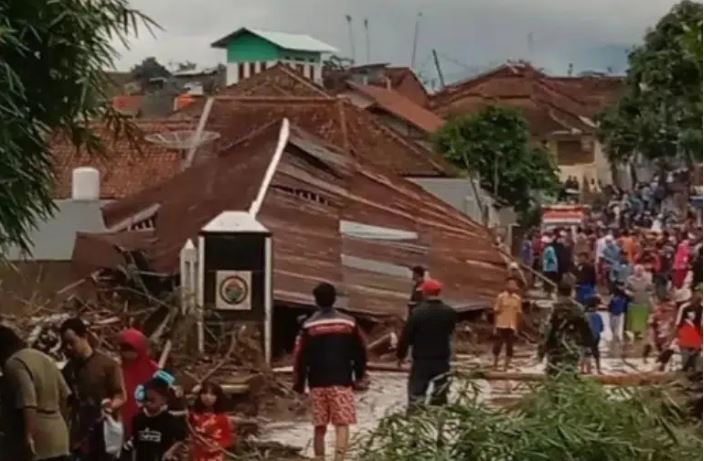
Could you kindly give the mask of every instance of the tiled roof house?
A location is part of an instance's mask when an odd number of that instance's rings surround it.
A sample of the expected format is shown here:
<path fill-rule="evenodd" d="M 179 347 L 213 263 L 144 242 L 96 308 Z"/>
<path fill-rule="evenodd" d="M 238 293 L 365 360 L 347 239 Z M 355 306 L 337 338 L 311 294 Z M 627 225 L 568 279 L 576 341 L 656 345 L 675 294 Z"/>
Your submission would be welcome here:
<path fill-rule="evenodd" d="M 611 183 L 611 170 L 605 155 L 595 136 L 596 128 L 595 115 L 618 97 L 620 79 L 612 77 L 571 77 L 559 78 L 549 77 L 528 64 L 522 63 L 508 63 L 489 72 L 449 86 L 432 96 L 431 106 L 435 112 L 444 117 L 474 113 L 488 106 L 512 107 L 519 110 L 526 118 L 534 141 L 544 143 L 555 157 L 562 177 L 575 176 L 580 180 L 600 180 L 604 183 Z"/>

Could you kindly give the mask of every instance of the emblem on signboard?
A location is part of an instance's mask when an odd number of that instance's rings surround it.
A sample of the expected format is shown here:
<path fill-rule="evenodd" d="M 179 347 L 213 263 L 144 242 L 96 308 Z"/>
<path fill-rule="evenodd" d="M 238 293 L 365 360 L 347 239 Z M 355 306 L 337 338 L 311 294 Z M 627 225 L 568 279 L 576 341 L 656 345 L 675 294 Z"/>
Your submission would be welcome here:
<path fill-rule="evenodd" d="M 216 309 L 241 310 L 251 310 L 251 272 L 247 271 L 218 271 L 216 277 L 217 290 L 216 305 Z"/>

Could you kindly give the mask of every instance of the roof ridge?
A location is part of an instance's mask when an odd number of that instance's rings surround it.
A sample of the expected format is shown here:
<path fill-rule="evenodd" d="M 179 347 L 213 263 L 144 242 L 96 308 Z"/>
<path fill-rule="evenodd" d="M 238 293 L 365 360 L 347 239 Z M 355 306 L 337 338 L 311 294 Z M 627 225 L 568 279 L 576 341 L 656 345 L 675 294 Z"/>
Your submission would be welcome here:
<path fill-rule="evenodd" d="M 350 108 L 363 116 L 369 117 L 370 123 L 390 137 L 406 146 L 415 156 L 419 156 L 426 160 L 440 173 L 455 173 L 454 167 L 453 167 L 443 159 L 439 159 L 437 155 L 431 151 L 423 149 L 425 153 L 421 151 L 421 147 L 405 139 L 393 130 L 382 123 L 372 114 L 359 108 L 347 100 L 343 99 L 342 102 L 343 105 Z"/>
<path fill-rule="evenodd" d="M 266 69 L 267 71 L 275 68 L 279 67 L 289 76 L 293 78 L 299 82 L 307 86 L 311 89 L 319 93 L 325 97 L 334 98 L 330 93 L 326 91 L 321 87 L 311 80 L 302 76 L 297 72 L 296 72 L 289 66 L 283 63 L 279 62 L 270 68 Z"/>

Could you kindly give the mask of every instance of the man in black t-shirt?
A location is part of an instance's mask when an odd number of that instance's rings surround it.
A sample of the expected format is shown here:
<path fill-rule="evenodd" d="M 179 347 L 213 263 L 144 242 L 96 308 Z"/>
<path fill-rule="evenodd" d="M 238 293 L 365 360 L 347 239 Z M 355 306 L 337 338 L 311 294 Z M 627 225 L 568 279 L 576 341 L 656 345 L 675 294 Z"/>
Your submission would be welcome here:
<path fill-rule="evenodd" d="M 160 378 L 155 378 L 144 385 L 145 398 L 142 410 L 134 417 L 132 426 L 133 430 L 132 446 L 135 454 L 134 461 L 151 461 L 174 460 L 178 459 L 178 451 L 186 437 L 186 428 L 185 421 L 169 412 L 167 406 L 169 395 L 169 384 Z"/>
<path fill-rule="evenodd" d="M 426 401 L 433 405 L 441 405 L 446 403 L 449 384 L 450 360 L 452 352 L 451 347 L 451 340 L 457 321 L 457 313 L 453 308 L 444 304 L 440 298 L 442 286 L 438 281 L 430 279 L 423 282 L 422 288 L 425 301 L 414 310 L 407 321 L 402 332 L 397 349 L 397 356 L 400 367 L 406 358 L 410 347 L 412 351 L 412 364 L 408 382 L 408 393 L 409 409 L 412 410 Z"/>

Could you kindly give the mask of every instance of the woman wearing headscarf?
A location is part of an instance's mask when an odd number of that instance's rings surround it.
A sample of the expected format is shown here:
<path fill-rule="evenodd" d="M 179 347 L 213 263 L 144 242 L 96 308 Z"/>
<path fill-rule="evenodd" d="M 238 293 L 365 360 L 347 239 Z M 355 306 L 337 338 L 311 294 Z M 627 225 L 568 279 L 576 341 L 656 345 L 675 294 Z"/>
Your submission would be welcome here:
<path fill-rule="evenodd" d="M 679 289 L 683 287 L 690 264 L 690 255 L 689 240 L 685 238 L 685 239 L 681 241 L 677 247 L 674 259 L 672 281 L 675 288 Z"/>
<path fill-rule="evenodd" d="M 126 401 L 122 408 L 122 419 L 125 430 L 126 438 L 131 435 L 132 418 L 138 413 L 139 409 L 135 395 L 136 389 L 150 380 L 159 369 L 158 365 L 149 356 L 149 351 L 148 340 L 139 330 L 133 329 L 128 329 L 123 331 L 119 334 L 118 341 L 121 358 L 121 364 L 126 396 Z"/>
<path fill-rule="evenodd" d="M 653 291 L 652 279 L 646 272 L 643 266 L 639 264 L 635 266 L 633 275 L 628 277 L 626 283 L 626 290 L 632 300 L 629 310 L 627 314 L 626 323 L 627 330 L 630 331 L 638 338 L 647 330 L 648 320 L 651 309 L 651 299 Z"/>

